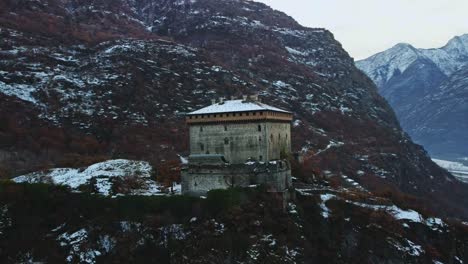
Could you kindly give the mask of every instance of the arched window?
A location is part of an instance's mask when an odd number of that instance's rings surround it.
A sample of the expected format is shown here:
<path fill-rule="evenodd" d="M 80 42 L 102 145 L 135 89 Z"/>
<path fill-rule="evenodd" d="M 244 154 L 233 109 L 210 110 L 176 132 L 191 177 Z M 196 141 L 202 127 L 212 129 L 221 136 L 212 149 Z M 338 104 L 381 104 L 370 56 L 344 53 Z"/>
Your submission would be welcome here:
<path fill-rule="evenodd" d="M 203 128 L 204 127 L 200 126 L 200 132 L 203 132 Z"/>
<path fill-rule="evenodd" d="M 261 125 L 258 125 L 258 131 L 261 132 L 262 130 L 262 129 Z"/>
<path fill-rule="evenodd" d="M 228 129 L 226 125 L 224 127 L 224 131 L 227 131 Z"/>
<path fill-rule="evenodd" d="M 200 143 L 200 147 L 201 151 L 204 151 L 205 148 L 203 143 Z"/>
<path fill-rule="evenodd" d="M 227 138 L 224 139 L 224 144 L 227 145 L 229 144 L 229 139 Z"/>

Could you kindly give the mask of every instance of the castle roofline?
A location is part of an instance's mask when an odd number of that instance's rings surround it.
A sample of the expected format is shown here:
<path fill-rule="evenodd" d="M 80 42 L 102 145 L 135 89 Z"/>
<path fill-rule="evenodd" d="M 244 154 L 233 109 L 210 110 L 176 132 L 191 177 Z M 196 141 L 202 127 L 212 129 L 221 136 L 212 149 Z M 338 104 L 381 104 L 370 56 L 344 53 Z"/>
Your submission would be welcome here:
<path fill-rule="evenodd" d="M 244 112 L 261 111 L 269 111 L 289 114 L 293 114 L 291 112 L 274 107 L 267 105 L 257 101 L 245 100 L 229 100 L 213 104 L 209 106 L 187 114 L 188 116 L 197 115 L 211 114 L 232 113 Z"/>

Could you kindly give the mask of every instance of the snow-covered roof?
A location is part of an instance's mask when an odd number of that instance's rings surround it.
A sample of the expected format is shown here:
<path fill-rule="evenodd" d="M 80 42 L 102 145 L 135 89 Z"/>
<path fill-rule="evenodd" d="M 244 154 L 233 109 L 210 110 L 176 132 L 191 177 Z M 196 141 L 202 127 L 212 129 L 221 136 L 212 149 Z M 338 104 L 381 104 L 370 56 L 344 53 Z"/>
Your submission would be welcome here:
<path fill-rule="evenodd" d="M 267 105 L 257 101 L 232 100 L 229 100 L 222 103 L 217 103 L 209 106 L 187 114 L 190 115 L 209 114 L 224 113 L 241 112 L 260 111 L 264 110 L 278 112 L 287 113 L 291 112 Z"/>

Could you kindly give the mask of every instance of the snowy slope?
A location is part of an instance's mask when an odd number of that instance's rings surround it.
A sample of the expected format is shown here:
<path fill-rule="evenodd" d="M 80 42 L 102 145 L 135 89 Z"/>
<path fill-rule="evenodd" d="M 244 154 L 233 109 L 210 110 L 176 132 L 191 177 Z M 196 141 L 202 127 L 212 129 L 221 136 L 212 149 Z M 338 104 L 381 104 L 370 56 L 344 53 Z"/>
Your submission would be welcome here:
<path fill-rule="evenodd" d="M 421 54 L 418 50 L 409 44 L 402 43 L 396 45 L 388 50 L 370 57 L 371 58 L 356 62 L 356 65 L 370 77 L 376 83 L 378 87 L 382 87 L 394 76 L 396 72 L 402 73 L 415 61 L 416 61 Z"/>
<path fill-rule="evenodd" d="M 468 166 L 466 166 L 463 164 L 459 162 L 448 161 L 444 160 L 434 159 L 432 160 L 440 166 L 450 171 L 462 173 L 468 175 Z"/>
<path fill-rule="evenodd" d="M 67 186 L 76 191 L 81 187 L 87 185 L 91 185 L 96 193 L 108 196 L 112 194 L 117 195 L 123 194 L 113 192 L 112 189 L 116 181 L 130 179 L 139 183 L 139 188 L 133 189 L 127 194 L 138 195 L 159 195 L 163 194 L 164 188 L 151 179 L 152 168 L 148 162 L 119 159 L 120 160 L 111 160 L 95 164 L 83 169 L 63 168 L 52 169 L 48 171 L 40 172 L 36 172 L 14 178 L 13 181 L 20 183 L 49 183 Z M 181 190 L 177 186 L 176 191 Z"/>
<path fill-rule="evenodd" d="M 435 159 L 432 160 L 441 167 L 447 170 L 451 173 L 458 179 L 463 182 L 464 182 L 468 183 L 468 166 L 464 165 L 463 163 L 450 161 Z"/>
<path fill-rule="evenodd" d="M 408 67 L 418 59 L 422 58 L 431 60 L 448 76 L 452 74 L 468 63 L 468 34 L 455 37 L 448 42 L 444 47 L 436 49 L 417 49 L 409 44 L 401 43 L 383 52 L 374 55 L 364 60 L 357 61 L 356 65 L 370 77 L 380 87 L 384 86 L 391 78 L 397 74 L 403 73 Z"/>

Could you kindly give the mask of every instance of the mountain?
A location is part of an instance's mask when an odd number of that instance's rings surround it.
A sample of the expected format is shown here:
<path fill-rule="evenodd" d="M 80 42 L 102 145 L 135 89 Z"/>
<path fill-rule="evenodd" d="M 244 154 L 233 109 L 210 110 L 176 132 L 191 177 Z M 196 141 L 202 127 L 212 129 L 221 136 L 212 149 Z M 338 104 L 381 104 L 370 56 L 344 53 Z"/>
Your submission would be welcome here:
<path fill-rule="evenodd" d="M 331 262 L 378 263 L 389 260 L 393 263 L 466 262 L 466 224 L 459 219 L 468 219 L 468 187 L 431 161 L 425 150 L 416 144 L 402 131 L 393 111 L 369 78 L 355 67 L 353 60 L 327 29 L 303 27 L 290 17 L 263 4 L 250 1 L 220 0 L 9 0 L 0 2 L 0 167 L 0 197 L 0 263 L 34 262 L 67 263 L 122 262 L 129 263 L 168 262 L 175 263 L 274 262 Z M 125 160 L 141 160 L 142 169 L 131 170 L 130 174 L 140 174 L 147 185 L 157 185 L 148 172 L 166 162 L 178 162 L 188 151 L 188 133 L 183 114 L 210 104 L 211 99 L 257 93 L 264 102 L 294 112 L 293 149 L 304 155 L 304 165 L 294 164 L 296 192 L 285 213 L 277 198 L 259 189 L 214 191 L 204 199 L 181 196 L 147 197 L 124 195 L 152 191 L 127 181 L 115 162 L 126 164 Z M 38 184 L 16 184 L 8 180 L 22 175 L 17 181 L 32 181 Z M 121 181 L 130 186 L 120 191 Z M 116 198 L 104 197 L 99 194 L 115 194 Z"/>
<path fill-rule="evenodd" d="M 451 75 L 449 79 L 442 84 L 429 94 L 422 98 L 408 111 L 406 116 L 402 122 L 413 123 L 412 130 L 414 137 L 419 139 L 422 144 L 433 152 L 437 156 L 461 157 L 468 156 L 468 152 L 465 147 L 468 143 L 468 135 L 466 132 L 468 128 L 468 65 Z"/>
<path fill-rule="evenodd" d="M 439 204 L 431 199 L 432 206 L 462 216 L 467 210 L 464 205 L 466 187 L 457 183 L 452 176 L 434 164 L 422 148 L 413 144 L 401 130 L 392 110 L 379 94 L 370 80 L 354 66 L 354 62 L 327 30 L 302 27 L 291 18 L 262 4 L 248 1 L 97 1 L 13 1 L 3 2 L 1 17 L 2 28 L 0 69 L 1 101 L 1 137 L 3 174 L 9 177 L 53 167 L 80 167 L 111 158 L 144 159 L 156 165 L 164 160 L 178 159 L 177 155 L 187 152 L 187 131 L 181 114 L 207 105 L 212 98 L 258 92 L 264 101 L 295 112 L 294 149 L 304 151 L 308 170 L 303 175 L 309 181 L 313 174 L 339 177 L 345 175 L 354 179 L 370 190 L 378 191 L 388 188 L 421 197 L 444 197 Z"/>
<path fill-rule="evenodd" d="M 457 104 L 452 107 L 442 94 L 442 90 L 453 93 L 454 89 L 444 89 L 453 85 L 452 78 L 459 79 L 458 75 L 463 74 L 463 68 L 468 66 L 468 34 L 462 36 L 458 36 L 449 41 L 445 46 L 439 49 L 417 49 L 408 44 L 399 44 L 388 50 L 377 54 L 367 59 L 355 62 L 357 66 L 362 70 L 377 84 L 379 91 L 388 101 L 395 110 L 403 128 L 418 143 L 423 145 L 434 156 L 452 158 L 458 158 L 468 156 L 468 152 L 463 146 L 467 144 L 466 137 L 463 132 L 465 122 L 457 123 L 462 119 L 467 117 L 468 113 L 463 105 Z M 461 117 L 458 119 L 448 118 L 443 122 L 435 116 L 442 115 L 446 117 L 454 114 Z M 432 107 L 427 105 L 427 97 L 431 97 L 433 101 Z M 437 113 L 432 120 L 428 112 Z M 463 90 L 463 86 L 458 83 L 456 87 Z M 455 93 L 462 95 L 463 91 Z M 452 96 L 447 93 L 447 97 Z M 421 107 L 425 103 L 425 108 Z"/>
<path fill-rule="evenodd" d="M 308 182 L 314 177 L 351 177 L 370 190 L 376 191 L 389 190 L 410 194 L 425 199 L 430 197 L 431 205 L 438 210 L 461 216 L 468 212 L 464 205 L 466 186 L 457 183 L 451 175 L 434 164 L 422 148 L 412 143 L 400 128 L 394 113 L 369 79 L 354 66 L 354 61 L 326 29 L 305 28 L 288 16 L 263 4 L 247 1 L 164 1 L 160 0 L 124 1 L 89 0 L 85 1 L 3 1 L 0 16 L 1 29 L 0 78 L 1 101 L 0 132 L 1 159 L 0 172 L 5 177 L 12 177 L 35 171 L 57 167 L 80 167 L 110 159 L 125 159 L 148 160 L 154 167 L 166 160 L 179 160 L 178 155 L 188 153 L 187 131 L 182 114 L 209 104 L 212 98 L 258 93 L 265 102 L 295 112 L 293 149 L 303 152 L 306 163 L 302 175 Z M 443 197 L 438 204 L 432 197 Z"/>

